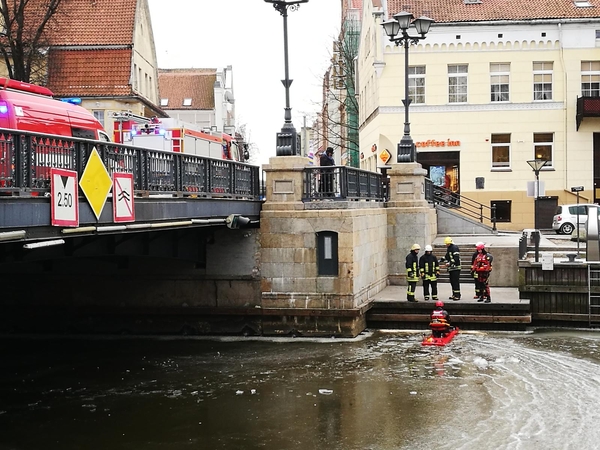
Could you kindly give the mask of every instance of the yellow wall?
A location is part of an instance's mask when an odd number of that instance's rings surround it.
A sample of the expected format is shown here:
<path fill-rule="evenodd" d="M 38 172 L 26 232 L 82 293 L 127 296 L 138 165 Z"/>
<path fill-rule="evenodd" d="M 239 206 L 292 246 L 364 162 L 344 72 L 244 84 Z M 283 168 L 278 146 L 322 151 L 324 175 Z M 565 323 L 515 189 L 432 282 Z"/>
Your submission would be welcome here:
<path fill-rule="evenodd" d="M 489 205 L 490 200 L 512 200 L 512 222 L 498 225 L 500 229 L 516 230 L 533 227 L 533 198 L 527 196 L 527 183 L 536 180 L 527 160 L 534 159 L 533 133 L 553 133 L 553 168 L 541 170 L 540 177 L 546 188 L 545 195 L 559 196 L 558 204 L 575 202 L 575 196 L 569 192 L 571 186 L 584 185 L 581 201 L 593 201 L 593 131 L 600 131 L 600 119 L 586 118 L 576 132 L 576 100 L 581 94 L 581 60 L 600 60 L 600 48 L 596 48 L 595 29 L 600 27 L 599 23 L 579 24 L 559 27 L 555 24 L 446 27 L 439 24 L 433 27 L 426 39 L 410 47 L 409 65 L 425 65 L 425 104 L 411 104 L 410 109 L 411 136 L 416 143 L 429 141 L 454 142 L 454 147 L 418 147 L 418 152 L 460 151 L 460 194 Z M 359 87 L 361 111 L 360 150 L 367 157 L 373 144 L 392 153 L 392 162 L 396 161 L 396 146 L 403 134 L 404 120 L 404 48 L 393 46 L 384 35 L 379 23 L 382 19 L 366 11 L 363 17 L 363 32 L 359 54 Z M 533 101 L 533 62 L 553 61 L 553 97 L 551 101 Z M 490 63 L 510 63 L 510 102 L 490 102 Z M 448 103 L 448 64 L 468 64 L 468 103 Z M 500 133 L 511 133 L 510 169 L 492 169 L 490 137 Z M 485 189 L 475 189 L 476 177 L 485 177 Z M 363 168 L 369 168 L 369 158 L 362 160 Z M 370 33 L 377 41 L 376 45 L 368 37 Z M 498 33 L 511 38 L 498 39 Z"/>

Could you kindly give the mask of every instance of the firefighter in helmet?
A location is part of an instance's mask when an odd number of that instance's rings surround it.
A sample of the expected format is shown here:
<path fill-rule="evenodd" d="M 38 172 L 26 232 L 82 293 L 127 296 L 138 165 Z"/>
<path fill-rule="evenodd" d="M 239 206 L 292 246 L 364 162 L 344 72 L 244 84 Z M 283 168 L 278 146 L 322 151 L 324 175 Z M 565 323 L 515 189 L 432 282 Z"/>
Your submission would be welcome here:
<path fill-rule="evenodd" d="M 460 258 L 460 251 L 457 245 L 453 243 L 452 237 L 445 237 L 444 242 L 447 248 L 447 251 L 444 259 L 446 263 L 446 267 L 449 273 L 450 281 L 452 288 L 452 295 L 448 299 L 457 301 L 461 299 L 460 282 L 461 263 Z"/>
<path fill-rule="evenodd" d="M 433 337 L 439 338 L 453 329 L 450 324 L 450 317 L 448 313 L 444 308 L 444 303 L 439 299 L 435 304 L 435 308 L 430 316 L 430 323 L 429 325 L 432 331 Z"/>
<path fill-rule="evenodd" d="M 440 273 L 440 269 L 438 259 L 432 252 L 433 250 L 431 245 L 425 245 L 425 254 L 419 258 L 419 265 L 420 275 L 423 280 L 423 289 L 424 297 L 427 302 L 430 298 L 430 287 L 432 296 L 434 301 L 438 300 L 437 279 Z"/>
<path fill-rule="evenodd" d="M 475 290 L 479 297 L 477 301 L 480 302 L 491 303 L 491 298 L 489 284 L 489 276 L 492 269 L 493 256 L 485 250 L 485 243 L 479 242 L 476 246 L 477 255 L 475 257 L 471 269 L 473 273 L 477 275 L 476 282 L 476 286 Z"/>
<path fill-rule="evenodd" d="M 419 261 L 418 254 L 420 250 L 420 245 L 415 243 L 412 246 L 409 253 L 406 257 L 406 276 L 408 286 L 407 289 L 407 301 L 412 302 L 418 302 L 415 298 L 415 293 L 416 285 L 419 280 Z"/>

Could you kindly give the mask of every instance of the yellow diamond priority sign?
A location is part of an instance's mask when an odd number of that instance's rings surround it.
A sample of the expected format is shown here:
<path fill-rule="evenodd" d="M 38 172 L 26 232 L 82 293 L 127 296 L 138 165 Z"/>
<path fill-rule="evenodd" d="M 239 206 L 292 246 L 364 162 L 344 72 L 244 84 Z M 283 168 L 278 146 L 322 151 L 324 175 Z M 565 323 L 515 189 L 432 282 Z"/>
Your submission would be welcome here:
<path fill-rule="evenodd" d="M 380 159 L 383 163 L 385 165 L 387 164 L 391 157 L 391 155 L 387 149 L 383 149 L 380 154 L 379 157 Z"/>
<path fill-rule="evenodd" d="M 94 147 L 83 173 L 79 184 L 91 207 L 97 219 L 99 219 L 107 198 L 112 186 L 112 180 L 107 171 L 95 147 Z"/>

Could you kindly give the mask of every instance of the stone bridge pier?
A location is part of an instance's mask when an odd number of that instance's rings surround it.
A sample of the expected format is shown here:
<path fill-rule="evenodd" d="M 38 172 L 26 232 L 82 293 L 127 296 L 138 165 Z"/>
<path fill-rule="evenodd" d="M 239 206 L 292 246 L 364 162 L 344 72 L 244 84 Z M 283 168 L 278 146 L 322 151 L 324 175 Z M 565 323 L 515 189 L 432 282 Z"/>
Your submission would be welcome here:
<path fill-rule="evenodd" d="M 390 284 L 403 284 L 405 271 L 404 261 L 411 245 L 416 242 L 422 245 L 432 242 L 437 233 L 436 211 L 424 198 L 424 179 L 426 172 L 418 163 L 395 164 L 388 172 L 390 184 L 390 200 L 386 203 L 375 201 L 350 201 L 338 199 L 303 202 L 303 171 L 307 164 L 306 158 L 294 156 L 273 157 L 264 168 L 266 175 L 266 200 L 261 211 L 261 232 L 260 245 L 262 332 L 266 335 L 336 336 L 356 336 L 366 328 L 365 314 L 371 306 L 372 297 Z"/>

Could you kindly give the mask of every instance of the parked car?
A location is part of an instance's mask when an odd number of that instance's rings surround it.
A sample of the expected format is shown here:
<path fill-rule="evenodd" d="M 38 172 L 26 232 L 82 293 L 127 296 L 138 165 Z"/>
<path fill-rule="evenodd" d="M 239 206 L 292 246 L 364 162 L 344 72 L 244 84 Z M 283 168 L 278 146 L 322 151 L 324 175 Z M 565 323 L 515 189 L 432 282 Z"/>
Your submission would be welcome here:
<path fill-rule="evenodd" d="M 599 206 L 595 204 L 569 204 L 567 205 L 562 205 L 558 206 L 553 219 L 552 227 L 556 232 L 558 234 L 572 234 L 577 224 L 578 223 L 582 225 L 586 224 L 588 216 L 588 208 L 591 206 Z M 577 220 L 578 211 L 579 213 L 579 223 Z"/>

